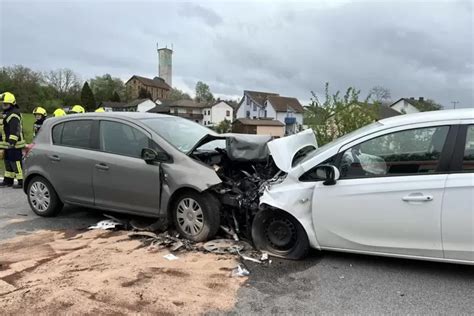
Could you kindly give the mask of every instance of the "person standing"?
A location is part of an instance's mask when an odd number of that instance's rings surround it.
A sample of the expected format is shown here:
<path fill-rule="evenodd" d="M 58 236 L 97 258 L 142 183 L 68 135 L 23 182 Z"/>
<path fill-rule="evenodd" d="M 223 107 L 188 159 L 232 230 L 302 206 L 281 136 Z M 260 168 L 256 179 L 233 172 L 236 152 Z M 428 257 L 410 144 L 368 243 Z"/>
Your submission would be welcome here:
<path fill-rule="evenodd" d="M 36 107 L 33 111 L 33 113 L 35 117 L 36 120 L 33 126 L 33 137 L 35 137 L 39 131 L 42 126 L 44 122 L 47 117 L 47 112 L 44 108 L 40 107 Z"/>
<path fill-rule="evenodd" d="M 0 102 L 2 105 L 3 113 L 2 117 L 3 127 L 2 139 L 0 143 L 0 148 L 4 149 L 4 156 L 5 172 L 3 182 L 0 183 L 0 187 L 5 187 L 22 188 L 23 182 L 22 159 L 22 149 L 26 146 L 22 129 L 22 118 L 14 96 L 11 92 L 6 92 L 0 95 Z M 14 186 L 14 179 L 17 179 L 17 184 Z"/>

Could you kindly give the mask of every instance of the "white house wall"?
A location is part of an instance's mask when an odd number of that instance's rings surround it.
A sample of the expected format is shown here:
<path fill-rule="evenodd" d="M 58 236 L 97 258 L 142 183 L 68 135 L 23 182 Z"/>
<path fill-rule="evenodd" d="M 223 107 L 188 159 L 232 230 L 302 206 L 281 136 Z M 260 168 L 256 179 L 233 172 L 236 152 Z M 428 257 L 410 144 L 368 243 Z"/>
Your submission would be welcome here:
<path fill-rule="evenodd" d="M 141 103 L 137 106 L 137 112 L 146 112 L 152 109 L 156 106 L 156 105 L 157 104 L 150 100 L 147 100 Z"/>
<path fill-rule="evenodd" d="M 392 105 L 391 108 L 396 111 L 400 113 L 408 114 L 417 113 L 420 111 L 415 107 L 406 101 L 404 100 L 400 100 L 400 101 Z"/>
<path fill-rule="evenodd" d="M 224 102 L 219 102 L 212 107 L 211 112 L 211 117 L 210 121 L 214 124 L 218 124 L 226 119 L 230 121 L 232 121 L 233 117 L 233 109 L 231 106 Z M 226 115 L 228 110 L 229 112 L 229 116 Z"/>

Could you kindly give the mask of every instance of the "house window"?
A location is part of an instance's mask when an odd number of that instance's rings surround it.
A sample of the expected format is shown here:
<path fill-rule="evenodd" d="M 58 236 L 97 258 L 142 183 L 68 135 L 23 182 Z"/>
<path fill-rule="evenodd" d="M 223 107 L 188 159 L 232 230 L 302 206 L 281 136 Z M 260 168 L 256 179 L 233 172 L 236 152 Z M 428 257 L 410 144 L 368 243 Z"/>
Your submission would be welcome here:
<path fill-rule="evenodd" d="M 211 115 L 211 110 L 208 110 L 208 115 Z"/>
<path fill-rule="evenodd" d="M 226 116 L 229 117 L 230 116 L 230 112 L 228 109 L 226 112 Z"/>
<path fill-rule="evenodd" d="M 257 106 L 254 102 L 253 104 L 253 111 L 256 111 L 257 110 Z"/>
<path fill-rule="evenodd" d="M 267 110 L 265 110 L 264 113 L 264 117 L 267 118 Z"/>
<path fill-rule="evenodd" d="M 253 119 L 256 119 L 258 117 L 254 116 L 253 115 Z"/>
<path fill-rule="evenodd" d="M 249 118 L 250 118 L 250 111 L 246 111 L 246 117 Z"/>
<path fill-rule="evenodd" d="M 249 105 L 250 105 L 250 98 L 248 97 L 246 97 L 246 104 Z"/>

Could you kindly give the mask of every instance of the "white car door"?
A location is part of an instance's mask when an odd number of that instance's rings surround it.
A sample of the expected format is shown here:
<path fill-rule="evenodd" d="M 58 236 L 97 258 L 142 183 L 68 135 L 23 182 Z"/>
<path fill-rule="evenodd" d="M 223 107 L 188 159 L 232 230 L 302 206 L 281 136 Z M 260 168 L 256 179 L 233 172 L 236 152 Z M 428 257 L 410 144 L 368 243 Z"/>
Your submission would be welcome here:
<path fill-rule="evenodd" d="M 474 261 L 474 121 L 471 125 L 464 125 L 461 129 L 461 134 L 458 145 L 455 152 L 452 167 L 453 171 L 448 177 L 446 184 L 446 189 L 442 211 L 442 238 L 445 257 L 452 260 L 461 260 Z"/>
<path fill-rule="evenodd" d="M 325 185 L 321 182 L 316 183 L 313 196 L 313 218 L 317 239 L 322 248 L 391 254 L 406 256 L 421 256 L 439 258 L 443 257 L 441 237 L 441 211 L 445 184 L 447 177 L 443 161 L 447 159 L 446 149 L 452 147 L 447 141 L 450 125 L 440 126 L 404 127 L 376 134 L 353 142 L 342 147 L 336 159 L 336 166 L 341 170 L 341 176 L 335 185 Z"/>

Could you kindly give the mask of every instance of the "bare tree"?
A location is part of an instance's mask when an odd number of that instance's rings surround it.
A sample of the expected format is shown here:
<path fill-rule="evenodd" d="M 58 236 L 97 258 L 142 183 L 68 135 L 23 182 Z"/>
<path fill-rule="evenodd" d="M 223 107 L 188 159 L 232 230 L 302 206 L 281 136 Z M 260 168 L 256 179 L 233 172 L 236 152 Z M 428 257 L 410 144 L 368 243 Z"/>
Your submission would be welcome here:
<path fill-rule="evenodd" d="M 382 86 L 375 86 L 370 90 L 369 95 L 370 99 L 379 103 L 384 104 L 389 103 L 391 99 L 391 94 L 390 90 Z"/>
<path fill-rule="evenodd" d="M 68 95 L 72 93 L 76 93 L 80 89 L 80 85 L 79 76 L 75 72 L 70 69 L 64 68 L 59 69 L 46 73 L 45 76 L 46 82 L 51 86 L 57 91 L 57 98 L 64 99 Z"/>

